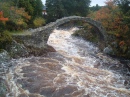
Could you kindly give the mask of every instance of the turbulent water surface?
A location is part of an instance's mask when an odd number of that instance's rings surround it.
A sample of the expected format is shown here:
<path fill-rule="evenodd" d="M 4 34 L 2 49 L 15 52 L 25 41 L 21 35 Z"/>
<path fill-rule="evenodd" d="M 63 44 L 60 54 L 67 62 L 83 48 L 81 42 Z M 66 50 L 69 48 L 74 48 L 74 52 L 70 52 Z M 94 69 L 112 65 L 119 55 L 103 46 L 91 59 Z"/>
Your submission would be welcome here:
<path fill-rule="evenodd" d="M 55 48 L 57 52 L 52 52 L 43 57 L 36 57 L 24 58 L 13 60 L 9 63 L 13 66 L 9 69 L 9 71 L 6 75 L 7 81 L 9 85 L 10 91 L 7 95 L 7 97 L 130 97 L 130 88 L 129 84 L 130 79 L 129 75 L 130 75 L 129 71 L 126 69 L 122 67 L 125 65 L 121 64 L 118 60 L 115 60 L 107 56 L 106 56 L 99 52 L 98 48 L 91 43 L 83 40 L 83 39 L 72 37 L 71 34 L 77 29 L 75 28 L 68 30 L 54 30 L 54 31 L 50 36 L 48 42 L 48 44 Z"/>

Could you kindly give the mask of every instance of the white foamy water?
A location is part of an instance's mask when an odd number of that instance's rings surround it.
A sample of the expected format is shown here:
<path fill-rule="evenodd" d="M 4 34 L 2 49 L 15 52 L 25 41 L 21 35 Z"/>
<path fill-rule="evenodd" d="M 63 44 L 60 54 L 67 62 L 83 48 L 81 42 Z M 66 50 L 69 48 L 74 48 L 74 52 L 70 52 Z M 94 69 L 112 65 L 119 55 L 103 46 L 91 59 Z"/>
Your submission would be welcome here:
<path fill-rule="evenodd" d="M 99 52 L 98 48 L 91 43 L 84 40 L 80 38 L 72 37 L 71 34 L 77 29 L 75 28 L 72 29 L 67 31 L 68 30 L 54 30 L 54 31 L 50 36 L 48 42 L 48 44 L 52 46 L 58 52 L 54 52 L 48 53 L 48 55 L 44 57 L 33 57 L 14 60 L 12 60 L 11 64 L 14 65 L 10 68 L 9 73 L 6 74 L 7 80 L 8 83 L 10 88 L 10 92 L 7 95 L 7 97 L 130 97 L 129 82 L 130 78 L 127 74 L 130 71 L 125 71 L 126 75 L 121 73 L 123 70 L 119 67 L 123 65 L 117 60 L 115 60 L 107 56 L 106 56 Z"/>

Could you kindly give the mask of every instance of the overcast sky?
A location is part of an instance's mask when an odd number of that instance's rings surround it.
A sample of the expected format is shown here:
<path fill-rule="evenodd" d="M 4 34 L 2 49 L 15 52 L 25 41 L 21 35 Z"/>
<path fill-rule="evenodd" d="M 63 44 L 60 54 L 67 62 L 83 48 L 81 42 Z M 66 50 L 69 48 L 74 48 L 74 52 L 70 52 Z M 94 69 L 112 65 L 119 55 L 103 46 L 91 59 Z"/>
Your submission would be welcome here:
<path fill-rule="evenodd" d="M 91 4 L 89 5 L 94 6 L 97 4 L 101 6 L 106 5 L 103 3 L 107 0 L 91 0 Z M 43 4 L 45 4 L 45 1 L 47 0 L 42 0 Z"/>
<path fill-rule="evenodd" d="M 95 6 L 97 4 L 101 6 L 105 5 L 105 3 L 103 3 L 107 0 L 91 0 L 91 1 L 90 5 L 93 6 Z"/>

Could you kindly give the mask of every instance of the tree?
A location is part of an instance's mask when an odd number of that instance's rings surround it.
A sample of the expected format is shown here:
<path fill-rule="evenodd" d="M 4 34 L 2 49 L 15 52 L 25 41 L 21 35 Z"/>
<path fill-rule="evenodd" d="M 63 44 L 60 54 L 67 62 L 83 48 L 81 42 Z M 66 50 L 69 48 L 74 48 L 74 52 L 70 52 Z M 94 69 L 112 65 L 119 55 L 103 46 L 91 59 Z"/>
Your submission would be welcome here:
<path fill-rule="evenodd" d="M 114 0 L 114 1 L 121 9 L 124 14 L 130 13 L 130 0 Z"/>
<path fill-rule="evenodd" d="M 124 14 L 123 21 L 124 23 L 128 25 L 129 29 L 130 27 L 130 0 L 114 0 L 119 7 L 123 13 Z M 129 32 L 130 32 L 130 31 L 129 30 Z"/>
<path fill-rule="evenodd" d="M 15 6 L 19 8 L 25 8 L 25 11 L 28 12 L 29 15 L 33 15 L 34 8 L 33 7 L 30 2 L 30 0 L 13 0 L 18 3 L 15 3 Z"/>
<path fill-rule="evenodd" d="M 11 30 L 16 30 L 21 29 L 19 30 L 26 28 L 27 26 L 27 24 L 31 18 L 30 14 L 29 16 L 28 14 L 25 10 L 25 8 L 19 8 L 15 6 L 14 5 L 13 0 L 9 1 L 5 1 L 7 0 L 0 2 L 0 10 L 1 8 L 3 12 L 5 17 L 9 18 L 9 22 L 8 20 L 6 24 L 6 29 Z"/>
<path fill-rule="evenodd" d="M 127 15 L 129 11 L 127 12 L 122 10 L 120 6 L 117 6 L 117 2 L 116 4 L 113 0 L 108 0 L 104 3 L 106 3 L 106 6 L 102 8 L 98 11 L 97 11 L 95 15 L 95 19 L 101 22 L 106 29 L 109 35 L 114 35 L 112 36 L 116 37 L 111 40 L 109 40 L 110 42 L 110 45 L 112 45 L 111 43 L 114 42 L 118 43 L 117 44 L 117 46 L 111 46 L 114 48 L 115 52 L 118 56 L 124 56 L 128 58 L 130 58 L 130 38 L 129 40 L 130 34 L 130 25 L 129 27 L 130 22 L 128 22 L 128 21 L 130 17 L 130 15 Z M 126 20 L 127 18 L 127 22 Z"/>
<path fill-rule="evenodd" d="M 90 4 L 90 0 L 62 0 L 62 2 L 64 6 L 64 7 L 67 12 L 69 16 L 72 15 L 86 16 L 88 13 L 89 6 Z"/>
<path fill-rule="evenodd" d="M 64 7 L 61 1 L 63 0 L 46 0 L 47 11 L 48 17 L 48 21 L 53 21 L 64 16 L 64 11 L 65 13 L 64 8 Z"/>
<path fill-rule="evenodd" d="M 66 16 L 77 15 L 82 16 L 86 16 L 88 13 L 89 6 L 90 2 L 90 0 L 46 0 L 46 2 L 48 17 L 49 21 L 53 21 L 59 18 Z"/>
<path fill-rule="evenodd" d="M 97 6 L 94 6 L 90 7 L 90 11 L 94 11 L 92 12 L 97 11 L 102 8 L 102 7 L 97 4 L 95 5 Z"/>
<path fill-rule="evenodd" d="M 95 19 L 102 22 L 103 26 L 105 27 L 107 31 L 114 31 L 114 33 L 119 33 L 117 34 L 122 33 L 122 31 L 125 33 L 129 30 L 126 28 L 129 28 L 125 26 L 127 25 L 123 25 L 122 22 L 123 16 L 122 18 L 123 15 L 120 11 L 118 7 L 119 6 L 116 6 L 114 2 L 112 1 L 114 0 L 109 0 L 106 2 L 106 6 L 102 8 L 98 11 L 97 10 Z M 125 32 L 124 31 L 124 27 L 126 29 Z"/>
<path fill-rule="evenodd" d="M 65 16 L 75 15 L 74 14 L 75 12 L 75 8 L 76 4 L 75 0 L 62 0 L 62 3 L 64 7 L 65 11 Z"/>
<path fill-rule="evenodd" d="M 130 0 L 114 0 L 117 5 L 118 5 L 121 10 L 121 11 L 123 14 L 123 23 L 127 25 L 129 29 L 129 31 L 127 33 L 128 35 L 127 36 L 129 36 L 129 37 L 127 37 L 128 41 L 129 39 L 130 35 Z M 130 43 L 129 44 L 130 46 Z M 130 41 L 129 41 L 129 42 L 130 42 Z"/>
<path fill-rule="evenodd" d="M 75 11 L 76 15 L 85 16 L 88 14 L 89 6 L 90 4 L 90 0 L 75 0 L 76 2 Z"/>
<path fill-rule="evenodd" d="M 36 0 L 35 3 L 36 1 L 36 6 L 34 8 L 34 12 L 35 10 L 34 15 L 35 17 L 35 15 L 39 17 L 40 16 L 42 16 L 42 13 L 43 5 L 41 0 Z M 33 6 L 33 5 L 32 4 L 32 6 Z"/>
<path fill-rule="evenodd" d="M 13 2 L 17 2 L 13 5 L 19 8 L 25 8 L 25 11 L 29 13 L 28 14 L 32 16 L 32 18 L 36 17 L 37 15 L 37 17 L 42 16 L 42 13 L 43 5 L 41 0 L 13 0 Z"/>
<path fill-rule="evenodd" d="M 43 5 L 41 0 L 13 0 L 13 2 L 17 2 L 13 5 L 17 8 L 24 8 L 25 9 L 25 13 L 26 11 L 31 17 L 29 21 L 26 23 L 31 27 L 35 26 L 33 24 L 33 20 L 34 22 L 35 18 L 40 17 L 42 17 L 42 13 Z"/>

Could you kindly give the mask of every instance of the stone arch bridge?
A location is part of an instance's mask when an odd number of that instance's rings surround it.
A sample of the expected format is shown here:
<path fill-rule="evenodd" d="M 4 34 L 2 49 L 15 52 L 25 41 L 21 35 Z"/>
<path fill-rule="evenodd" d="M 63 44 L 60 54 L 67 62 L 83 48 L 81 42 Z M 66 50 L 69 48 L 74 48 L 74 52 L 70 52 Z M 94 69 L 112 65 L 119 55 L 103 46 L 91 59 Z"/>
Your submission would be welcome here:
<path fill-rule="evenodd" d="M 59 19 L 54 22 L 47 24 L 46 26 L 35 29 L 33 33 L 30 35 L 23 37 L 24 38 L 23 40 L 22 38 L 23 42 L 25 38 L 25 41 L 24 43 L 27 45 L 31 45 L 35 47 L 35 46 L 38 47 L 42 47 L 47 44 L 48 39 L 50 35 L 53 31 L 55 29 L 59 26 L 68 22 L 73 21 L 83 21 L 90 24 L 91 25 L 97 28 L 98 29 L 98 33 L 100 37 L 99 36 L 100 40 L 104 43 L 102 43 L 104 47 L 104 45 L 106 40 L 106 33 L 103 27 L 100 22 L 94 20 L 88 17 L 73 16 L 67 17 L 66 17 Z"/>

